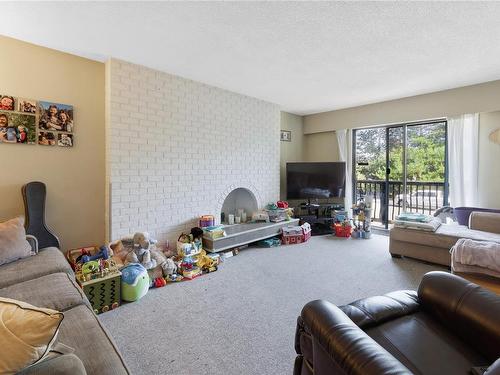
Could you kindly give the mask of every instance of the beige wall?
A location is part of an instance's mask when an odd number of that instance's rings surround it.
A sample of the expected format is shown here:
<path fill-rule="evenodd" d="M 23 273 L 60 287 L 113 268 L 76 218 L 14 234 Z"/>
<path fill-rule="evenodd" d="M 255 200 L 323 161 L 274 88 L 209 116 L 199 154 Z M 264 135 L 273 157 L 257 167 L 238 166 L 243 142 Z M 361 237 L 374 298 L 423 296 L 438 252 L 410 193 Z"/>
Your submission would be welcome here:
<path fill-rule="evenodd" d="M 303 117 L 285 112 L 281 112 L 281 130 L 287 130 L 291 131 L 291 142 L 280 142 L 280 195 L 281 199 L 286 199 L 286 162 L 298 162 L 304 160 L 304 147 L 303 124 Z"/>
<path fill-rule="evenodd" d="M 14 96 L 72 104 L 75 112 L 75 143 L 72 149 L 31 145 L 0 144 L 0 158 L 2 162 L 2 176 L 0 180 L 0 194 L 2 201 L 0 208 L 0 221 L 24 213 L 20 187 L 27 182 L 37 180 L 46 183 L 48 189 L 46 215 L 47 224 L 54 230 L 61 240 L 62 250 L 92 244 L 101 244 L 104 240 L 105 223 L 104 218 L 104 178 L 105 174 L 104 149 L 104 64 L 0 36 L 0 48 L 3 57 L 0 61 L 0 93 Z"/>
<path fill-rule="evenodd" d="M 480 114 L 479 164 L 479 190 L 480 194 L 479 199 L 480 206 L 485 207 L 500 208 L 500 169 L 499 165 L 500 157 L 500 145 L 492 142 L 488 138 L 490 133 L 496 129 L 500 129 L 500 111 L 485 113 Z"/>
<path fill-rule="evenodd" d="M 500 110 L 500 80 L 481 84 L 433 93 L 384 102 L 368 105 L 304 116 L 304 134 L 329 131 L 337 129 L 396 123 L 429 119 L 462 114 L 466 113 L 489 112 Z"/>
<path fill-rule="evenodd" d="M 314 162 L 330 162 L 339 161 L 339 154 L 337 137 L 334 131 L 309 134 L 304 135 L 304 151 L 305 161 Z"/>

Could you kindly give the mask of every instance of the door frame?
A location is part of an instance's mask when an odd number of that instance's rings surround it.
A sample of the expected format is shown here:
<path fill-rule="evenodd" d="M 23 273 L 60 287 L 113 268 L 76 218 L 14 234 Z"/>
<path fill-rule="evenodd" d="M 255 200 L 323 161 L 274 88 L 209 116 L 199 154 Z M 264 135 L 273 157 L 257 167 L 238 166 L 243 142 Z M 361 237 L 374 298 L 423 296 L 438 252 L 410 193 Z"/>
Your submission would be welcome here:
<path fill-rule="evenodd" d="M 356 134 L 358 130 L 381 128 L 385 128 L 386 153 L 386 157 L 385 192 L 384 196 L 385 202 L 384 213 L 385 211 L 385 221 L 382 217 L 385 229 L 388 229 L 389 221 L 389 179 L 390 173 L 388 173 L 390 164 L 389 132 L 391 128 L 402 128 L 403 132 L 403 153 L 402 157 L 403 169 L 403 211 L 406 211 L 407 177 L 407 132 L 408 126 L 414 126 L 441 123 L 445 123 L 445 147 L 444 164 L 445 174 L 443 192 L 443 206 L 449 205 L 449 171 L 448 148 L 448 122 L 446 117 L 426 120 L 380 125 L 370 126 L 355 128 L 352 131 L 352 170 L 352 195 L 353 203 L 357 204 L 357 194 L 356 187 L 357 183 L 356 168 L 357 164 L 356 159 Z"/>

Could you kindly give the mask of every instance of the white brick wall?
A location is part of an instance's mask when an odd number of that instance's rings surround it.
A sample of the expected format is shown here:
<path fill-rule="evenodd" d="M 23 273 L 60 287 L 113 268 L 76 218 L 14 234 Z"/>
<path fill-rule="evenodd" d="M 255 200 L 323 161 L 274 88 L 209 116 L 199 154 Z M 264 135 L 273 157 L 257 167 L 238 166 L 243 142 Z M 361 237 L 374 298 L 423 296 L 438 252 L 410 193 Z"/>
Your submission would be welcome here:
<path fill-rule="evenodd" d="M 187 231 L 197 223 L 198 217 L 204 214 L 214 214 L 218 220 L 223 199 L 234 188 L 245 187 L 253 192 L 261 206 L 279 198 L 279 145 L 280 111 L 276 105 L 140 66 L 113 59 L 108 62 L 107 103 L 108 107 L 107 140 L 107 174 L 110 190 L 109 214 L 111 221 L 109 237 L 113 239 L 141 230 L 148 231 L 162 241 L 167 239 L 174 241 L 181 231 Z"/>

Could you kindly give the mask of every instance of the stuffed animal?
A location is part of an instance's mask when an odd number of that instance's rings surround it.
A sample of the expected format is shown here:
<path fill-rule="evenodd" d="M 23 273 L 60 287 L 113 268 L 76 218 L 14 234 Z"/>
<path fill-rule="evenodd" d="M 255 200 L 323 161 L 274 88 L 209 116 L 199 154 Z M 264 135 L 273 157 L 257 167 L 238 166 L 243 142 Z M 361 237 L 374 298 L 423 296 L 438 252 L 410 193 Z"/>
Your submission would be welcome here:
<path fill-rule="evenodd" d="M 125 264 L 134 263 L 138 263 L 142 265 L 147 269 L 155 268 L 157 264 L 156 260 L 152 259 L 150 248 L 152 243 L 149 240 L 149 235 L 145 232 L 136 232 L 133 237 L 133 242 L 134 246 L 133 251 L 129 252 L 125 260 Z"/>
<path fill-rule="evenodd" d="M 147 269 L 152 269 L 158 266 L 161 267 L 164 278 L 177 272 L 177 266 L 172 259 L 166 257 L 165 254 L 156 248 L 156 240 L 151 239 L 147 232 L 138 232 L 134 234 L 134 244 L 135 248 L 133 254 L 135 254 L 138 260 L 136 263 L 140 263 Z M 141 254 L 137 254 L 138 251 L 143 253 L 141 259 Z M 133 259 L 134 255 L 131 256 Z"/>
<path fill-rule="evenodd" d="M 191 234 L 192 240 L 190 241 L 197 241 L 197 240 L 201 241 L 204 233 L 202 229 L 198 227 L 194 227 L 192 228 L 191 229 Z"/>

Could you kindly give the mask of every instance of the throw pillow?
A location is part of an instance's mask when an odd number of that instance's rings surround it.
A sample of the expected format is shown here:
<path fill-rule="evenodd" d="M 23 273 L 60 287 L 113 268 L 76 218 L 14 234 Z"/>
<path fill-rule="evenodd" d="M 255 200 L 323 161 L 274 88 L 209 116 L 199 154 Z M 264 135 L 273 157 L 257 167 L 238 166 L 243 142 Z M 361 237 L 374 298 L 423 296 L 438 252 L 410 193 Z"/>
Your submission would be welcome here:
<path fill-rule="evenodd" d="M 0 346 L 2 354 L 0 356 L 0 374 L 14 374 L 26 367 L 36 363 L 44 358 L 49 352 L 56 339 L 59 327 L 63 319 L 63 314 L 57 311 L 49 309 L 35 307 L 27 303 L 6 298 L 0 298 Z"/>
<path fill-rule="evenodd" d="M 0 224 L 0 265 L 12 262 L 21 258 L 27 257 L 31 255 L 31 248 L 26 238 L 26 234 L 24 226 L 24 220 L 21 216 L 7 221 Z"/>

